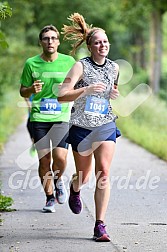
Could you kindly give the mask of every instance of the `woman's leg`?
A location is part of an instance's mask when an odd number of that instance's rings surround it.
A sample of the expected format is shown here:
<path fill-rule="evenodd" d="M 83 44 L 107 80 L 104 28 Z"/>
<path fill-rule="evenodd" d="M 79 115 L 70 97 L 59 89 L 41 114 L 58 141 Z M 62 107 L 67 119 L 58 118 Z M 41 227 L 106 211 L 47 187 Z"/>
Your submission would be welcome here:
<path fill-rule="evenodd" d="M 73 152 L 76 168 L 76 174 L 74 174 L 72 179 L 70 189 L 69 206 L 72 212 L 76 214 L 78 214 L 81 212 L 82 208 L 82 201 L 80 197 L 80 192 L 81 186 L 87 182 L 89 178 L 91 170 L 92 164 L 92 154 L 88 156 L 83 156 L 79 153 L 74 151 Z"/>
<path fill-rule="evenodd" d="M 111 141 L 104 141 L 106 142 L 102 142 L 100 146 L 94 151 L 95 161 L 96 184 L 95 195 L 95 202 L 96 220 L 99 220 L 104 221 L 105 216 L 110 196 L 110 176 L 109 178 L 110 172 L 110 168 L 114 153 L 115 149 L 115 142 Z"/>
<path fill-rule="evenodd" d="M 76 192 L 80 191 L 81 186 L 86 183 L 89 179 L 92 168 L 92 154 L 88 155 L 89 156 L 84 156 L 79 153 L 80 152 L 73 151 L 73 153 L 76 169 L 76 175 L 73 180 L 73 183 L 72 181 L 74 191 Z"/>

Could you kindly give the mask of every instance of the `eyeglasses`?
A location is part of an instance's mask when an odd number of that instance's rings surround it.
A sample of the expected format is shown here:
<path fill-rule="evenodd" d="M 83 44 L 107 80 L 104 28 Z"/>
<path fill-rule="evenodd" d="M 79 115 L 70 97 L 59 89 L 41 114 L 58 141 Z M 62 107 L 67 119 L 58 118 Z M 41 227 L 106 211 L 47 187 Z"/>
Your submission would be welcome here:
<path fill-rule="evenodd" d="M 46 43 L 51 41 L 49 40 L 52 40 L 52 42 L 56 42 L 54 41 L 58 40 L 58 38 L 53 36 L 51 37 L 44 37 L 43 36 L 42 41 Z"/>

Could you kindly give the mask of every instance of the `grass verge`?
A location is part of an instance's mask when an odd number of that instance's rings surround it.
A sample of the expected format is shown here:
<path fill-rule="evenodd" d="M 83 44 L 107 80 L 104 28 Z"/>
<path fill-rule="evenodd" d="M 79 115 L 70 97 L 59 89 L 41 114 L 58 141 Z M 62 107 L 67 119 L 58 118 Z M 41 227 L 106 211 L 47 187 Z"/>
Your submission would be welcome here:
<path fill-rule="evenodd" d="M 1 109 L 0 116 L 1 120 L 0 135 L 0 153 L 2 153 L 4 145 L 8 139 L 11 134 L 15 131 L 17 126 L 22 122 L 27 111 L 26 108 L 23 108 L 19 106 L 19 103 L 24 101 L 22 97 L 20 97 L 18 90 L 11 90 L 13 91 L 8 91 L 6 95 L 1 98 L 0 105 Z"/>
<path fill-rule="evenodd" d="M 127 138 L 143 147 L 163 160 L 167 161 L 167 129 L 166 125 L 167 119 L 167 103 L 153 96 L 145 102 L 134 111 L 133 113 L 126 117 L 119 116 L 119 118 L 117 121 L 117 125 L 121 131 L 123 136 L 127 137 Z"/>

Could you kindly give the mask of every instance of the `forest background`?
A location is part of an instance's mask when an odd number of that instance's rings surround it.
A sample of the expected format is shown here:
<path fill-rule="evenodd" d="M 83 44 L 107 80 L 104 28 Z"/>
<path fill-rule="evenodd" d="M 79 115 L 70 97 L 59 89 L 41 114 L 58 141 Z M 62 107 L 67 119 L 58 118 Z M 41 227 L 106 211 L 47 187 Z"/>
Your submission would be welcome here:
<path fill-rule="evenodd" d="M 19 96 L 20 79 L 21 73 L 26 59 L 41 52 L 38 42 L 38 35 L 41 28 L 48 24 L 54 24 L 60 32 L 63 25 L 68 23 L 67 17 L 73 13 L 78 12 L 84 16 L 87 23 L 105 29 L 111 44 L 110 52 L 108 57 L 117 62 L 120 66 L 120 73 L 119 84 L 120 96 L 117 101 L 111 102 L 114 110 L 118 116 L 117 124 L 123 135 L 156 155 L 162 159 L 167 160 L 167 50 L 167 6 L 167 1 L 163 0 L 142 0 L 138 1 L 132 0 L 89 0 L 85 1 L 75 0 L 70 1 L 66 0 L 31 1 L 25 0 L 10 0 L 7 2 L 0 2 L 0 111 L 1 124 L 0 131 L 0 152 L 2 152 L 4 144 L 15 130 L 17 126 L 24 120 L 28 110 L 25 106 L 23 98 Z M 71 49 L 70 44 L 61 37 L 61 44 L 59 47 L 59 52 L 68 54 Z M 75 58 L 77 60 L 84 55 L 89 55 L 84 45 L 79 51 Z"/>

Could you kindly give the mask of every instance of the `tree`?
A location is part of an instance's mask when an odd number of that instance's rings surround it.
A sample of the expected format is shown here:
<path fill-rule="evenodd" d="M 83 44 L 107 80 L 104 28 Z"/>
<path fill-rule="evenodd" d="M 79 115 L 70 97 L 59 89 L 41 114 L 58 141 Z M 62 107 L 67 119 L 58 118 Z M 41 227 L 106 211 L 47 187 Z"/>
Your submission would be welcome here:
<path fill-rule="evenodd" d="M 152 89 L 155 94 L 159 93 L 160 87 L 161 70 L 162 58 L 162 18 L 163 14 L 167 11 L 167 2 L 164 0 L 156 1 L 150 0 L 151 7 L 150 22 L 150 61 L 149 78 L 149 82 Z"/>
<path fill-rule="evenodd" d="M 162 18 L 163 14 L 167 11 L 167 0 L 161 0 L 157 1 L 153 0 L 141 0 L 137 2 L 134 0 L 120 0 L 122 3 L 122 11 L 124 12 L 124 16 L 126 16 L 125 20 L 126 24 L 128 22 L 132 30 L 134 40 L 133 38 L 134 45 L 138 46 L 140 49 L 139 53 L 133 54 L 134 58 L 138 60 L 144 61 L 144 48 L 143 48 L 146 43 L 150 45 L 148 50 L 149 54 L 149 59 L 147 60 L 148 72 L 149 83 L 151 87 L 154 94 L 158 93 L 160 89 L 161 68 L 162 54 Z M 145 27 L 148 27 L 147 33 L 149 36 L 149 38 L 143 36 L 145 31 Z M 139 65 L 143 68 L 146 64 L 142 65 L 142 61 Z M 148 22 L 149 26 L 146 26 Z"/>
<path fill-rule="evenodd" d="M 7 17 L 11 17 L 12 15 L 12 10 L 8 4 L 7 2 L 0 2 L 0 20 L 6 19 Z M 7 48 L 8 47 L 8 43 L 6 42 L 5 35 L 1 30 L 0 28 L 0 46 L 3 48 Z M 0 26 L 1 28 L 1 20 L 0 22 Z"/>

